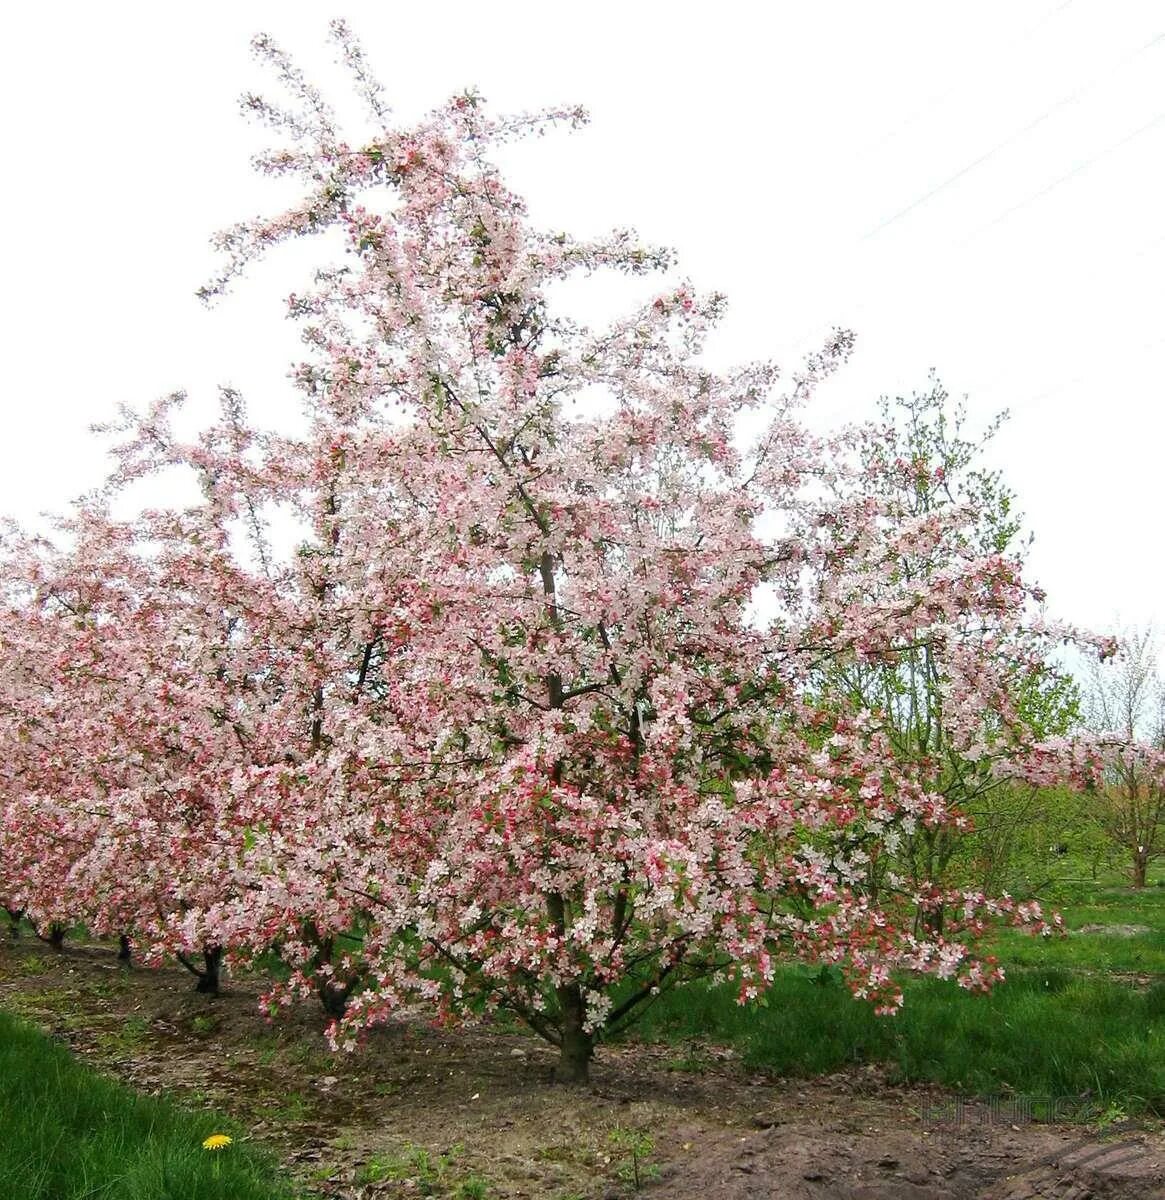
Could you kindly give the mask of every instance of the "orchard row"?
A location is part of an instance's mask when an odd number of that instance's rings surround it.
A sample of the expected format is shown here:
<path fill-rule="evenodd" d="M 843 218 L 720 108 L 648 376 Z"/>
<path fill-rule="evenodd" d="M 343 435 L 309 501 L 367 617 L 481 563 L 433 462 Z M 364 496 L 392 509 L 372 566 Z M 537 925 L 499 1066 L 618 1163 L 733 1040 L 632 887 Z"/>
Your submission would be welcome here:
<path fill-rule="evenodd" d="M 1107 655 L 1112 645 L 1047 623 L 1022 572 L 1006 489 L 979 465 L 940 391 L 828 439 L 809 435 L 800 415 L 817 387 L 845 362 L 853 339 L 840 331 L 787 380 L 768 362 L 715 373 L 701 353 L 723 303 L 671 278 L 671 256 L 625 231 L 590 240 L 535 228 L 489 157 L 499 142 L 584 118 L 580 111 L 497 119 L 469 92 L 412 127 L 394 123 L 354 41 L 337 25 L 337 41 L 368 109 L 371 132 L 349 145 L 319 94 L 266 38 L 255 43 L 291 93 L 288 110 L 248 96 L 245 107 L 292 140 L 259 165 L 303 181 L 303 199 L 276 218 L 241 224 L 219 238 L 227 261 L 210 298 L 276 243 L 329 230 L 344 248 L 288 306 L 308 348 L 293 374 L 303 413 L 294 430 L 257 428 L 234 391 L 195 440 L 173 432 L 174 396 L 110 428 L 115 464 L 103 491 L 80 502 L 48 537 L 6 532 L 0 622 L 0 901 L 48 931 L 74 923 L 127 940 L 147 962 L 178 955 L 213 989 L 223 958 L 278 954 L 292 971 L 266 1002 L 318 994 L 343 1046 L 402 1005 L 431 1001 L 447 1014 L 502 1007 L 561 1048 L 562 1078 L 585 1078 L 594 1046 L 661 990 L 710 973 L 735 978 L 743 1001 L 761 995 L 783 956 L 841 963 L 856 993 L 893 1012 L 900 971 L 930 972 L 986 989 L 999 971 L 972 950 L 985 922 L 1001 918 L 1044 929 L 1039 906 L 988 895 L 949 869 L 984 795 L 1064 781 L 1096 786 L 1119 760 L 1163 768 L 1150 750 L 1074 734 L 1072 689 L 1048 658 L 1065 638 Z M 591 329 L 560 307 L 570 279 L 600 271 L 666 278 L 612 321 Z M 140 481 L 182 473 L 199 483 L 197 502 L 143 507 Z"/>

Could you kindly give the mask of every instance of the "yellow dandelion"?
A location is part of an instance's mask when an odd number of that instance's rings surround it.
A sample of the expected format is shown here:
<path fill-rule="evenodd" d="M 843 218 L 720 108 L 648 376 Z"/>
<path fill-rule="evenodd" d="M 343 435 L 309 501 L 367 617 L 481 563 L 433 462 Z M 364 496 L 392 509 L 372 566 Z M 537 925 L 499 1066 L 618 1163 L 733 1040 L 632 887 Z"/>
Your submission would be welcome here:
<path fill-rule="evenodd" d="M 205 1139 L 202 1144 L 203 1148 L 210 1151 L 218 1151 L 232 1144 L 233 1139 L 228 1135 L 219 1133 L 213 1134 Z"/>

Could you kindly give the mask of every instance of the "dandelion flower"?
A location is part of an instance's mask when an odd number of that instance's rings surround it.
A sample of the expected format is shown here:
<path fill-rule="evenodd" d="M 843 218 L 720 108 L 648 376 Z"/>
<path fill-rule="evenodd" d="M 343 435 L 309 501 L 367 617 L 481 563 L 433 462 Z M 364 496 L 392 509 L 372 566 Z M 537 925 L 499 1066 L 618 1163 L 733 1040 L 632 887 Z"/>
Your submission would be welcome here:
<path fill-rule="evenodd" d="M 202 1144 L 203 1148 L 210 1151 L 218 1151 L 232 1144 L 233 1139 L 229 1135 L 217 1133 L 206 1138 Z"/>

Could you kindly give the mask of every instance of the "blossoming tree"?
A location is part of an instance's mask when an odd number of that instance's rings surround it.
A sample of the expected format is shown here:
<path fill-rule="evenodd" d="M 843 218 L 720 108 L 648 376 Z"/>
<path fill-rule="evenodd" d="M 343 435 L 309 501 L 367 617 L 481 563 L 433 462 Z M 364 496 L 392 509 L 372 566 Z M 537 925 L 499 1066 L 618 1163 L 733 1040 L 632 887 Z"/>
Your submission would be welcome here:
<path fill-rule="evenodd" d="M 1021 778 L 1025 765 L 1043 765 L 1051 740 L 1072 732 L 1080 722 L 1077 690 L 1069 674 L 1053 662 L 1052 653 L 1063 640 L 1109 653 L 1110 643 L 1045 619 L 1035 607 L 1016 603 L 987 612 L 975 605 L 955 614 L 921 644 L 893 656 L 836 659 L 825 666 L 821 687 L 846 694 L 852 703 L 878 711 L 896 754 L 917 762 L 928 790 L 939 793 L 973 825 L 921 828 L 904 839 L 899 853 L 879 859 L 875 873 L 885 878 L 897 871 L 914 886 L 956 878 L 988 891 L 1000 888 L 1015 858 L 1015 841 L 1046 801 L 1046 789 Z M 881 403 L 880 420 L 852 431 L 858 469 L 839 481 L 839 490 L 861 504 L 877 498 L 889 530 L 913 530 L 909 537 L 872 538 L 865 550 L 867 587 L 889 572 L 913 584 L 956 568 L 969 559 L 998 554 L 1020 566 L 1027 546 L 1011 493 L 998 473 L 983 465 L 983 449 L 1003 419 L 997 417 L 977 443 L 966 435 L 964 409 L 934 380 L 928 392 Z M 1066 781 L 1089 782 L 1092 773 L 1067 754 L 1058 763 Z M 927 921 L 941 923 L 942 909 L 922 914 Z"/>
<path fill-rule="evenodd" d="M 1106 668 L 1096 664 L 1088 680 L 1089 722 L 1100 748 L 1103 768 L 1097 779 L 1096 819 L 1112 843 L 1131 858 L 1131 886 L 1144 888 L 1150 864 L 1165 852 L 1165 686 L 1158 671 L 1159 648 L 1150 629 L 1131 630 L 1123 634 L 1123 654 Z"/>
<path fill-rule="evenodd" d="M 102 507 L 87 502 L 61 530 L 66 546 L 24 542 L 10 546 L 6 575 L 14 590 L 5 609 L 4 653 L 22 687 L 6 710 L 9 737 L 18 751 L 9 758 L 2 842 L 8 886 L 16 888 L 31 916 L 53 908 L 99 932 L 130 935 L 148 959 L 175 953 L 199 975 L 201 990 L 216 991 L 222 947 L 214 913 L 239 882 L 234 845 L 244 797 L 229 785 L 238 774 L 243 726 L 234 695 L 238 689 L 229 628 L 239 617 L 229 564 L 219 559 L 206 523 L 160 512 L 129 523 L 113 521 Z M 253 705 L 245 724 L 255 724 L 261 709 Z"/>
<path fill-rule="evenodd" d="M 193 663 L 183 704 L 195 720 L 165 753 L 210 815 L 198 824 L 204 852 L 178 860 L 184 944 L 280 950 L 296 972 L 272 1003 L 315 987 L 324 994 L 340 1045 L 414 1000 L 437 1001 L 444 1013 L 506 1009 L 560 1049 L 560 1079 L 585 1080 L 596 1041 L 626 1024 L 660 991 L 709 974 L 733 978 L 743 1001 L 761 996 L 783 957 L 840 963 L 856 994 L 891 1012 L 901 1002 L 897 971 L 927 971 L 984 989 L 1000 975 L 970 949 L 985 920 L 1003 915 L 1039 927 L 1039 908 L 929 883 L 902 896 L 870 887 L 870 862 L 916 832 L 962 821 L 914 758 L 898 754 L 877 711 L 846 693 L 818 686 L 829 663 L 888 663 L 947 642 L 953 622 L 1020 623 L 1030 596 L 1015 562 L 962 536 L 974 512 L 902 513 L 851 480 L 848 448 L 809 437 L 798 411 L 850 352 L 852 338 L 839 331 L 785 383 L 769 362 L 714 373 L 701 352 L 724 303 L 668 276 L 647 300 L 598 328 L 573 320 L 555 302 L 565 281 L 594 272 L 668 273 L 672 259 L 625 230 L 588 241 L 537 228 L 489 156 L 501 142 L 584 121 L 578 109 L 499 119 L 470 91 L 412 126 L 394 122 L 356 44 L 339 23 L 332 29 L 372 119 L 366 135 L 346 142 L 322 96 L 266 37 L 255 43 L 290 91 L 290 109 L 247 96 L 245 108 L 291 139 L 258 159 L 265 171 L 302 180 L 305 196 L 280 216 L 243 223 L 220 236 L 227 264 L 203 294 L 213 298 L 277 243 L 330 230 L 344 253 L 288 301 L 310 351 L 293 373 L 307 417 L 301 434 L 261 433 L 229 397 L 223 419 L 196 445 L 179 445 L 159 410 L 125 426 L 117 482 L 175 464 L 198 473 L 205 504 L 166 525 L 175 573 L 150 590 L 162 612 L 184 613 L 151 661 L 150 688 L 164 686 L 167 654 Z M 972 641 L 944 703 L 953 729 L 983 703 Z M 942 570 L 911 577 L 895 565 L 938 544 L 959 546 Z M 156 631 L 136 613 L 125 652 L 141 662 Z M 294 552 L 279 557 L 263 528 L 294 528 Z M 944 907 L 943 927 L 916 927 L 918 906 Z M 147 719 L 128 742 L 157 737 Z"/>
<path fill-rule="evenodd" d="M 342 139 L 321 96 L 267 39 L 257 42 L 299 103 L 292 112 L 249 97 L 247 108 L 293 136 L 293 148 L 263 156 L 264 169 L 305 179 L 307 197 L 278 218 L 239 225 L 221 238 L 229 259 L 210 296 L 277 241 L 333 228 L 347 240 L 347 258 L 290 301 L 316 354 L 296 372 L 317 449 L 312 557 L 318 564 L 317 593 L 342 598 L 365 646 L 338 638 L 330 690 L 314 750 L 329 778 L 323 819 L 309 831 L 289 789 L 284 872 L 323 873 L 361 901 L 363 937 L 358 953 L 368 985 L 351 1003 L 337 1036 L 383 1018 L 412 996 L 508 1008 L 561 1048 L 562 1077 L 584 1078 L 596 1037 L 623 1024 L 659 989 L 714 971 L 737 978 L 743 999 L 760 994 L 782 954 L 844 962 L 857 993 L 894 1008 L 893 968 L 932 970 L 984 987 L 996 973 L 968 956 L 963 934 L 1006 905 L 966 893 L 942 933 L 923 936 L 863 886 L 870 854 L 901 831 L 959 820 L 911 762 L 898 759 L 872 712 L 811 687 L 824 661 L 886 659 L 942 638 L 955 617 L 1012 618 L 1029 599 L 1016 565 L 997 553 L 968 551 L 925 580 L 906 578 L 868 547 L 950 537 L 969 512 L 895 518 L 873 497 L 830 499 L 821 482 L 845 463 L 799 427 L 797 409 L 849 353 L 850 337 L 838 333 L 782 391 L 770 363 L 715 375 L 700 356 L 722 301 L 673 283 L 626 316 L 592 330 L 552 307 L 553 285 L 582 272 L 666 270 L 670 258 L 625 231 L 587 242 L 535 228 L 489 158 L 491 144 L 583 116 L 572 110 L 515 119 L 492 119 L 475 93 L 462 94 L 415 127 L 394 126 L 358 49 L 341 27 L 334 29 L 375 124 L 355 147 Z M 981 699 L 967 688 L 948 698 L 953 717 Z"/>

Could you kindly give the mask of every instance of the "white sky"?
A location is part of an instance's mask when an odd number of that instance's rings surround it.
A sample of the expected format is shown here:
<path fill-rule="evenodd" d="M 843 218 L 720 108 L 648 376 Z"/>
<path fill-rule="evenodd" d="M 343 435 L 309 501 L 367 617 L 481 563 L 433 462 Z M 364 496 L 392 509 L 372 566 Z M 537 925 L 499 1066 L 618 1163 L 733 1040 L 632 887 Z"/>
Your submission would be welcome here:
<path fill-rule="evenodd" d="M 246 88 L 277 94 L 247 52 L 251 34 L 267 30 L 322 84 L 338 78 L 324 34 L 331 14 L 348 17 L 405 119 L 473 83 L 501 110 L 580 101 L 593 113 L 589 130 L 542 139 L 513 155 L 513 177 L 541 221 L 582 234 L 625 223 L 680 251 L 683 273 L 732 301 L 716 358 L 777 357 L 790 366 L 834 324 L 856 329 L 860 347 L 849 367 L 821 394 L 814 421 L 869 415 L 879 394 L 923 389 L 932 365 L 978 421 L 1011 409 L 996 455 L 1036 534 L 1030 572 L 1046 586 L 1054 614 L 1103 629 L 1115 620 L 1165 625 L 1162 506 L 1165 214 L 1165 6 L 1151 0 L 983 0 L 973 6 L 902 0 L 777 3 L 349 3 L 345 6 L 240 1 L 232 4 L 46 3 L 8 7 L 0 59 L 7 183 L 0 193 L 6 275 L 2 298 L 5 435 L 0 445 L 0 510 L 29 520 L 99 481 L 103 463 L 87 424 L 181 386 L 208 404 L 219 381 L 240 386 L 260 417 L 275 420 L 296 403 L 283 374 L 299 348 L 278 299 L 301 283 L 309 255 L 279 256 L 209 312 L 192 295 L 215 265 L 207 238 L 216 228 L 280 205 L 278 186 L 251 173 L 247 159 L 273 139 L 238 115 L 235 98 Z"/>

